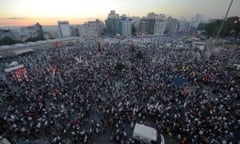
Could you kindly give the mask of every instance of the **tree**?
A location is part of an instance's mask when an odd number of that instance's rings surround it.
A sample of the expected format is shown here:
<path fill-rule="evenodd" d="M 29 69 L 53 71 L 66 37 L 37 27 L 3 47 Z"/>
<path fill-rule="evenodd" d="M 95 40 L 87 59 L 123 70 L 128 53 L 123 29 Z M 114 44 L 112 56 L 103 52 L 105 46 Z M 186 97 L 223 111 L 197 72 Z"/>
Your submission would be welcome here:
<path fill-rule="evenodd" d="M 204 29 L 207 24 L 208 23 L 200 23 L 198 26 L 198 30 L 204 30 Z"/>
<path fill-rule="evenodd" d="M 41 40 L 45 40 L 45 39 L 39 36 L 37 37 L 29 38 L 25 41 L 28 42 L 33 42 Z"/>
<path fill-rule="evenodd" d="M 10 45 L 15 44 L 18 42 L 9 37 L 4 37 L 4 38 L 0 40 L 0 45 Z"/>
<path fill-rule="evenodd" d="M 237 17 L 231 17 L 226 20 L 228 21 L 226 21 L 222 31 L 222 34 L 225 36 L 230 36 L 237 37 L 238 33 L 239 35 L 240 29 L 240 22 L 239 17 L 235 16 Z"/>
<path fill-rule="evenodd" d="M 222 20 L 217 20 L 217 21 L 209 23 L 205 26 L 205 30 L 207 34 L 215 37 L 217 34 L 222 22 Z"/>
<path fill-rule="evenodd" d="M 240 22 L 239 17 L 235 16 L 236 17 L 229 17 L 224 24 L 223 28 L 220 34 L 220 36 L 226 37 L 228 36 L 232 36 L 237 37 L 238 33 L 239 35 L 240 29 Z M 216 20 L 216 21 L 209 23 L 205 24 L 203 23 L 199 25 L 198 29 L 201 30 L 205 30 L 207 34 L 214 37 L 216 36 L 223 21 L 224 20 Z"/>

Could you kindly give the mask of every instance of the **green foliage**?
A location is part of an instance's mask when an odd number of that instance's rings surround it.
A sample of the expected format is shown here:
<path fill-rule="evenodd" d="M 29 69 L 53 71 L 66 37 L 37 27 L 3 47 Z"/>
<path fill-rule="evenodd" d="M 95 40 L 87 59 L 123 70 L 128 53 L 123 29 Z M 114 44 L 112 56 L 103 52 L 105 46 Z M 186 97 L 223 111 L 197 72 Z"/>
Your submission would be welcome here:
<path fill-rule="evenodd" d="M 236 17 L 230 17 L 226 20 L 224 24 L 221 32 L 220 35 L 221 36 L 227 37 L 228 36 L 232 36 L 236 37 L 239 34 L 240 30 L 240 22 L 239 17 L 235 16 Z M 205 30 L 208 35 L 216 37 L 214 36 L 216 36 L 223 21 L 224 20 L 215 20 L 217 21 L 205 24 L 203 23 L 199 25 L 198 29 L 201 30 Z"/>
<path fill-rule="evenodd" d="M 223 28 L 223 35 L 226 36 L 230 36 L 237 37 L 238 33 L 239 35 L 240 29 L 240 21 L 239 17 L 230 17 L 232 18 L 228 18 L 228 19 L 225 23 L 224 27 Z"/>
<path fill-rule="evenodd" d="M 136 53 L 136 58 L 139 59 L 143 59 L 143 53 L 140 51 L 138 51 L 137 55 Z"/>
<path fill-rule="evenodd" d="M 198 27 L 198 30 L 204 30 L 204 29 L 207 24 L 208 23 L 200 23 Z"/>
<path fill-rule="evenodd" d="M 27 42 L 33 42 L 41 40 L 46 40 L 42 37 L 40 36 L 38 37 L 30 38 L 25 41 Z"/>
<path fill-rule="evenodd" d="M 126 66 L 121 63 L 117 63 L 115 67 L 115 70 L 120 71 L 125 68 L 125 67 Z"/>
<path fill-rule="evenodd" d="M 0 40 L 0 45 L 12 45 L 17 43 L 18 41 L 11 39 L 13 38 L 8 37 L 4 37 L 4 38 Z"/>
<path fill-rule="evenodd" d="M 21 41 L 17 41 L 9 37 L 4 37 L 4 38 L 0 40 L 0 45 L 12 45 L 17 43 L 21 43 Z M 26 42 L 33 42 L 41 40 L 46 40 L 42 37 L 37 37 L 33 38 L 30 38 L 25 41 Z"/>
<path fill-rule="evenodd" d="M 207 34 L 215 37 L 217 34 L 222 22 L 222 20 L 217 20 L 217 21 L 209 23 L 205 26 L 205 30 Z"/>

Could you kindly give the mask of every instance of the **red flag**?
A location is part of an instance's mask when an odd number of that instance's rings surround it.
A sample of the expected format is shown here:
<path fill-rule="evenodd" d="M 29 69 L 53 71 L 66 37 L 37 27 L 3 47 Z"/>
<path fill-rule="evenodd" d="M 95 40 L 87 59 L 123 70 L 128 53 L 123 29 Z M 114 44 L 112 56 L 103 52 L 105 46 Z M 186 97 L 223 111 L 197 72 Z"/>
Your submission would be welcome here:
<path fill-rule="evenodd" d="M 24 67 L 19 69 L 18 69 L 12 72 L 11 71 L 12 76 L 14 79 L 15 80 L 19 82 L 23 81 L 24 80 L 28 81 L 28 77 L 26 67 Z"/>
<path fill-rule="evenodd" d="M 26 67 L 25 67 L 21 69 L 22 74 L 25 80 L 28 81 L 28 77 Z"/>
<path fill-rule="evenodd" d="M 204 77 L 204 82 L 209 82 L 210 81 L 210 77 L 207 73 Z"/>
<path fill-rule="evenodd" d="M 14 72 L 15 74 L 16 79 L 19 83 L 20 82 L 23 80 L 22 77 L 21 73 L 21 69 L 19 69 Z"/>

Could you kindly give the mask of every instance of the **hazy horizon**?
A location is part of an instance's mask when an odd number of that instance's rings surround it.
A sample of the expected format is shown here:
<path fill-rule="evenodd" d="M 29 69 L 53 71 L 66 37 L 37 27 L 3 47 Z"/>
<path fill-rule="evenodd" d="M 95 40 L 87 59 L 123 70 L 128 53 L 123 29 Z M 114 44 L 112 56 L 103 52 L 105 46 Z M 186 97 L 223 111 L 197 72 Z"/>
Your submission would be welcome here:
<path fill-rule="evenodd" d="M 145 0 L 89 0 L 85 1 L 81 0 L 44 0 L 40 1 L 28 0 L 0 0 L 0 26 L 23 26 L 32 25 L 38 22 L 42 25 L 57 25 L 57 21 L 62 20 L 67 20 L 71 25 L 80 24 L 90 20 L 99 19 L 103 21 L 107 18 L 108 13 L 112 10 L 116 10 L 119 15 L 125 14 L 129 16 L 136 16 L 140 17 L 145 16 L 150 12 L 154 12 L 158 14 L 165 14 L 165 15 L 180 19 L 182 16 L 188 20 L 192 20 L 190 19 L 197 14 L 202 14 L 204 20 L 215 18 L 223 18 L 231 0 L 188 0 Z M 240 2 L 239 0 L 234 0 L 232 7 L 229 13 L 229 17 L 232 16 L 239 16 L 240 14 L 239 10 Z"/>

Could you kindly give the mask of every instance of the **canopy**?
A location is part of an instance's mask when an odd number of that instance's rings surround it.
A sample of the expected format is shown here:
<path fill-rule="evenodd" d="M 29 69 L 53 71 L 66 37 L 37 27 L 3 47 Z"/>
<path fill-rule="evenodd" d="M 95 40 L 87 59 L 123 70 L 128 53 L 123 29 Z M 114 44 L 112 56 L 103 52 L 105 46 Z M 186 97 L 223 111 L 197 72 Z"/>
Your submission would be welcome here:
<path fill-rule="evenodd" d="M 18 65 L 18 62 L 16 61 L 12 61 L 8 66 L 8 67 L 12 67 Z"/>
<path fill-rule="evenodd" d="M 11 72 L 24 67 L 24 65 L 22 64 L 18 65 L 12 67 L 6 68 L 3 70 L 7 73 Z"/>

